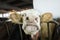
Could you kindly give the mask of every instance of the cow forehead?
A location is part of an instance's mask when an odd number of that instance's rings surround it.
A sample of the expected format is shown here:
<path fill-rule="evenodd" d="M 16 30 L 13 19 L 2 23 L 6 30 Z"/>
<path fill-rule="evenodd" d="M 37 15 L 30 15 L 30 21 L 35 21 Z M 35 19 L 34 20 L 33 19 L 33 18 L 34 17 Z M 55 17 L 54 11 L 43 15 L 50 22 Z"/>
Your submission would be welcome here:
<path fill-rule="evenodd" d="M 38 15 L 31 14 L 27 14 L 26 17 L 32 18 L 30 17 L 34 18 L 39 17 Z"/>

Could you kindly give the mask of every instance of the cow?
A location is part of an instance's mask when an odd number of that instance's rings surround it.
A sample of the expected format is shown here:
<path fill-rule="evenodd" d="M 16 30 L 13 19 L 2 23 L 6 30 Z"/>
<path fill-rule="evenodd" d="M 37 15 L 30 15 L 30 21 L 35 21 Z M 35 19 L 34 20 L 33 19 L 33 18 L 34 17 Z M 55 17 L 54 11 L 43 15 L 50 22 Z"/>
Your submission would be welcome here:
<path fill-rule="evenodd" d="M 38 40 L 39 34 L 40 28 L 41 30 L 40 23 L 40 19 L 39 15 L 35 15 L 32 13 L 30 13 L 26 14 L 25 12 L 23 19 L 23 24 L 22 29 L 24 30 L 25 34 L 30 35 L 31 35 L 32 40 Z"/>

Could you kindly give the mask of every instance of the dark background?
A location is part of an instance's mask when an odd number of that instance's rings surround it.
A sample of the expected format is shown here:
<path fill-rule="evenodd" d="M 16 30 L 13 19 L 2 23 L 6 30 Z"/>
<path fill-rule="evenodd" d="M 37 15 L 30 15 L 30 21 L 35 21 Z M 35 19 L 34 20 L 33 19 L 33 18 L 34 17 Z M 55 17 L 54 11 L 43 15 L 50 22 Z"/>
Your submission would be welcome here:
<path fill-rule="evenodd" d="M 15 10 L 28 9 L 33 8 L 33 0 L 0 0 L 0 10 L 10 10 L 14 9 Z"/>

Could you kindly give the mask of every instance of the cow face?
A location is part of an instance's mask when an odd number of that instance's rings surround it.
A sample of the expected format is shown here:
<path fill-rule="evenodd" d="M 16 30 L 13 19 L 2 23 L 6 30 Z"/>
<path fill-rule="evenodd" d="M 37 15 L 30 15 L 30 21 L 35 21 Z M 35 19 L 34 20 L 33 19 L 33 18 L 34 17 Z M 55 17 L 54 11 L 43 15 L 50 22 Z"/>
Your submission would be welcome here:
<path fill-rule="evenodd" d="M 25 14 L 23 18 L 23 27 L 22 27 L 25 33 L 28 34 L 33 35 L 37 33 L 40 29 L 40 19 L 38 15 L 30 14 Z"/>

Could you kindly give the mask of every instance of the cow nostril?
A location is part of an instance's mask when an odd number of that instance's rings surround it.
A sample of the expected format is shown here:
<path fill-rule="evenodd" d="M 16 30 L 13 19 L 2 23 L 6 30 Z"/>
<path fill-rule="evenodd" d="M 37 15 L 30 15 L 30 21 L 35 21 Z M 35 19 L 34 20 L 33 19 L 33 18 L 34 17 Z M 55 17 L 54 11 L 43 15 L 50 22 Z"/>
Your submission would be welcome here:
<path fill-rule="evenodd" d="M 29 20 L 28 16 L 27 18 L 26 16 L 26 20 Z"/>

